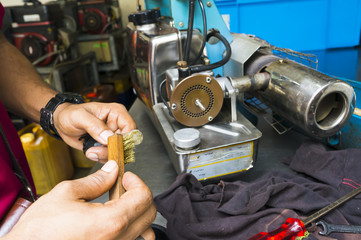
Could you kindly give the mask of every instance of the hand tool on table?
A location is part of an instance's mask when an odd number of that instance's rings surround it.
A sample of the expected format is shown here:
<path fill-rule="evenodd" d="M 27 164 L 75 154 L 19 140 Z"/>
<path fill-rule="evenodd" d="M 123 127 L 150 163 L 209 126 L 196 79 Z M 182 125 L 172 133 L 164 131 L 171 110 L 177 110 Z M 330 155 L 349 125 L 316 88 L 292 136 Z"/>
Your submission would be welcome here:
<path fill-rule="evenodd" d="M 110 200 L 114 199 L 118 199 L 125 191 L 122 185 L 122 180 L 124 173 L 124 167 L 126 163 L 133 162 L 135 161 L 134 154 L 134 150 L 135 146 L 141 143 L 143 139 L 142 133 L 138 130 L 133 130 L 125 135 L 117 134 L 113 135 L 108 138 L 108 160 L 112 160 L 116 161 L 119 167 L 118 177 L 115 183 L 109 192 L 109 198 Z"/>
<path fill-rule="evenodd" d="M 333 210 L 345 202 L 349 200 L 360 193 L 361 193 L 361 186 L 332 203 L 311 215 L 302 221 L 298 219 L 294 218 L 288 218 L 284 224 L 279 228 L 270 232 L 261 232 L 250 238 L 249 240 L 293 240 L 297 237 L 303 237 L 306 231 L 306 226 L 327 213 Z"/>
<path fill-rule="evenodd" d="M 342 225 L 330 224 L 326 222 L 321 220 L 316 223 L 317 226 L 321 226 L 322 230 L 323 229 L 319 234 L 324 236 L 328 236 L 330 234 L 334 232 L 342 233 L 346 233 L 361 234 L 361 226 L 347 225 Z"/>

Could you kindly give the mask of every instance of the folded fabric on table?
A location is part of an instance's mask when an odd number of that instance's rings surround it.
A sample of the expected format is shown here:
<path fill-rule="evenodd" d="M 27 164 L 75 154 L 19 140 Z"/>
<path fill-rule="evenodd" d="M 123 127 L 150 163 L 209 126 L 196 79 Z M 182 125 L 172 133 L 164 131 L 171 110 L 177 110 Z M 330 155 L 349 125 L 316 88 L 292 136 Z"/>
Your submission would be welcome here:
<path fill-rule="evenodd" d="M 168 190 L 154 198 L 155 204 L 158 210 L 167 220 L 167 234 L 170 239 L 247 239 L 260 232 L 269 232 L 281 226 L 289 216 L 302 219 L 327 205 L 358 186 L 357 182 L 361 182 L 361 164 L 358 163 L 361 150 L 326 151 L 322 144 L 310 142 L 305 142 L 293 156 L 284 160 L 293 169 L 301 174 L 290 174 L 283 172 L 270 172 L 251 183 L 241 181 L 227 182 L 222 181 L 218 184 L 211 184 L 204 186 L 191 174 L 181 174 Z M 321 218 L 328 222 L 338 224 L 348 224 L 361 225 L 361 196 L 358 196 Z M 360 235 L 334 233 L 329 237 L 322 237 L 312 234 L 307 239 L 343 239 L 347 240 L 360 239 Z M 316 227 L 310 227 L 309 231 L 315 231 Z"/>

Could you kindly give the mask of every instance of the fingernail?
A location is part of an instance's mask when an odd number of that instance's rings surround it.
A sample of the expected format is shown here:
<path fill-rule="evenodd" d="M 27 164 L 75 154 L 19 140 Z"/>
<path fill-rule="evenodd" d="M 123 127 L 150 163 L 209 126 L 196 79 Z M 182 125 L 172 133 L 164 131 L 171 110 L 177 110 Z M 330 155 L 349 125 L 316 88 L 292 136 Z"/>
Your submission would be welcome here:
<path fill-rule="evenodd" d="M 114 170 L 117 165 L 117 163 L 115 161 L 111 160 L 110 160 L 106 162 L 101 169 L 102 170 L 109 173 Z"/>
<path fill-rule="evenodd" d="M 94 161 L 99 161 L 99 158 L 97 154 L 93 153 L 89 153 L 87 154 L 87 158 L 88 158 Z"/>
<path fill-rule="evenodd" d="M 108 138 L 109 137 L 115 134 L 113 132 L 109 130 L 107 130 L 103 131 L 100 135 L 100 138 L 102 138 L 104 144 L 107 144 Z"/>

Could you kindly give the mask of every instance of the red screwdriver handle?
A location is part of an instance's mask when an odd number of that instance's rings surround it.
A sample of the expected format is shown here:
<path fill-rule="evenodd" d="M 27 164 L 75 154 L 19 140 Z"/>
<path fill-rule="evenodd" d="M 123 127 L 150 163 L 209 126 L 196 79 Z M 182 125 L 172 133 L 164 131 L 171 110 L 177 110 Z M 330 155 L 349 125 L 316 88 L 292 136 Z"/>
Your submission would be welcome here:
<path fill-rule="evenodd" d="M 259 233 L 249 239 L 250 240 L 293 240 L 297 237 L 301 237 L 304 236 L 305 232 L 305 227 L 302 221 L 298 219 L 294 218 L 288 218 L 284 224 L 279 228 L 273 231 L 268 233 L 264 232 Z"/>

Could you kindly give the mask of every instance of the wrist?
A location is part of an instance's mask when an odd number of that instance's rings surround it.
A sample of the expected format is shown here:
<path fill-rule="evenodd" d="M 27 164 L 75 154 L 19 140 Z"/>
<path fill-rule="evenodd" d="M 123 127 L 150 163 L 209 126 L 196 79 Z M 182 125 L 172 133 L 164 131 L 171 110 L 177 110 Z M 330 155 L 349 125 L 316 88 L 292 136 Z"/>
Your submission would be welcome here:
<path fill-rule="evenodd" d="M 46 132 L 50 135 L 58 139 L 62 139 L 61 138 L 54 125 L 54 118 L 57 117 L 60 112 L 69 105 L 72 104 L 78 104 L 83 103 L 85 102 L 81 95 L 80 95 L 73 93 L 60 93 L 55 96 L 56 97 L 51 98 L 44 108 L 41 109 L 40 114 L 41 112 L 40 124 L 44 130 Z"/>
<path fill-rule="evenodd" d="M 62 103 L 54 110 L 53 114 L 53 118 L 52 123 L 53 121 L 53 126 L 57 133 L 59 134 L 59 131 L 57 126 L 60 126 L 58 125 L 60 120 L 59 121 L 60 117 L 59 116 L 62 111 L 66 108 L 71 105 L 73 105 L 73 103 L 65 102 L 63 103 Z"/>

